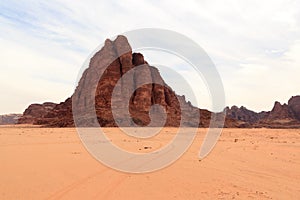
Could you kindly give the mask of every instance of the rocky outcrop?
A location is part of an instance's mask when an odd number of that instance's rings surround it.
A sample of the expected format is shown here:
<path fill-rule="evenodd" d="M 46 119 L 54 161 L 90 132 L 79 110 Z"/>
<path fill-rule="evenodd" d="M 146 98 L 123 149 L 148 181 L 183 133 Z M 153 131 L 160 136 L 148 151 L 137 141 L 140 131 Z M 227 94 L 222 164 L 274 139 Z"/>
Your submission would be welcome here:
<path fill-rule="evenodd" d="M 272 110 L 269 112 L 267 118 L 265 119 L 270 121 L 279 120 L 294 120 L 295 118 L 294 114 L 293 113 L 287 104 L 283 104 L 283 106 L 280 102 L 276 101 Z"/>
<path fill-rule="evenodd" d="M 288 102 L 288 106 L 290 110 L 297 119 L 300 120 L 300 96 L 293 96 Z"/>
<path fill-rule="evenodd" d="M 104 47 L 91 58 L 89 67 L 85 72 L 79 83 L 73 96 L 73 100 L 77 101 L 76 106 L 80 114 L 87 113 L 87 115 L 80 118 L 86 120 L 79 124 L 83 126 L 89 125 L 92 120 L 88 113 L 89 105 L 93 105 L 93 96 L 89 95 L 95 86 L 95 108 L 98 120 L 101 126 L 106 126 L 110 127 L 119 125 L 124 126 L 132 126 L 134 123 L 141 126 L 146 126 L 151 122 L 149 112 L 152 105 L 159 104 L 166 112 L 166 122 L 165 126 L 178 126 L 182 123 L 187 126 L 199 126 L 199 118 L 194 118 L 199 113 L 199 109 L 186 102 L 185 97 L 177 95 L 163 80 L 157 68 L 149 65 L 144 59 L 143 55 L 139 53 L 132 53 L 132 50 L 127 40 L 124 36 L 118 36 L 115 41 L 106 40 Z M 121 97 L 128 96 L 127 100 L 129 104 L 128 109 L 126 105 L 113 107 L 118 115 L 113 116 L 112 109 L 112 100 L 113 90 L 118 87 L 120 88 L 120 93 L 115 94 L 115 102 L 121 102 L 125 100 Z M 164 116 L 157 114 L 152 118 L 158 121 L 164 121 Z M 184 118 L 189 120 L 181 121 L 182 113 L 187 114 Z M 124 117 L 129 110 L 131 120 Z M 116 85 L 122 76 L 121 85 Z M 127 78 L 123 78 L 126 73 Z M 103 73 L 102 77 L 98 76 Z"/>
<path fill-rule="evenodd" d="M 213 117 L 219 119 L 223 117 L 222 113 L 212 113 L 208 110 L 196 108 L 182 96 L 176 94 L 163 80 L 158 69 L 148 64 L 144 59 L 143 55 L 139 53 L 133 53 L 126 37 L 122 36 L 118 36 L 114 41 L 107 39 L 102 49 L 97 52 L 90 60 L 88 68 L 84 71 L 73 95 L 65 101 L 58 104 L 51 103 L 37 104 L 32 104 L 26 109 L 18 123 L 28 123 L 42 125 L 49 127 L 70 127 L 75 125 L 73 116 L 79 116 L 76 121 L 76 126 L 94 126 L 99 123 L 102 127 L 129 126 L 136 124 L 140 126 L 155 125 L 165 121 L 165 126 L 179 127 L 180 125 L 187 126 L 209 127 L 211 118 Z M 285 127 L 300 127 L 300 96 L 290 98 L 288 104 L 282 104 L 276 102 L 272 111 L 257 113 L 248 109 L 243 106 L 239 108 L 235 106 L 226 109 L 225 127 L 274 127 L 278 128 Z M 165 110 L 165 114 L 158 112 L 161 108 Z M 160 105 L 160 107 L 153 107 L 153 105 Z M 123 100 L 127 95 L 128 99 Z M 220 126 L 218 123 L 213 126 Z M 128 113 L 129 117 L 125 117 Z M 122 104 L 124 102 L 129 104 Z"/>
<path fill-rule="evenodd" d="M 240 122 L 240 126 L 245 127 L 255 127 L 278 128 L 300 128 L 300 96 L 295 96 L 290 99 L 287 104 L 282 104 L 276 101 L 271 111 L 265 112 L 265 111 L 257 113 L 253 111 L 247 109 L 243 106 L 239 108 L 235 106 L 230 108 L 226 107 L 227 114 L 227 118 L 235 119 Z"/>
<path fill-rule="evenodd" d="M 39 120 L 44 118 L 49 112 L 53 110 L 53 109 L 57 104 L 49 102 L 45 102 L 47 103 L 39 104 L 32 104 L 24 111 L 23 115 L 19 118 L 18 123 L 25 124 L 38 124 L 38 122 Z"/>
<path fill-rule="evenodd" d="M 253 111 L 247 109 L 246 107 L 242 106 L 239 109 L 237 106 L 233 106 L 230 108 L 228 107 L 225 109 L 227 114 L 227 117 L 233 119 L 237 119 L 235 120 L 246 122 L 250 124 L 253 124 L 264 118 L 267 115 L 266 112 L 263 112 L 257 113 Z"/>
<path fill-rule="evenodd" d="M 5 115 L 0 115 L 0 125 L 6 125 L 13 124 L 17 124 L 18 120 L 22 115 L 20 114 L 7 114 Z"/>
<path fill-rule="evenodd" d="M 179 127 L 181 122 L 183 126 L 195 126 L 208 127 L 210 122 L 211 112 L 194 107 L 190 102 L 187 102 L 184 96 L 177 95 L 163 80 L 158 69 L 148 64 L 144 59 L 143 55 L 139 53 L 133 53 L 126 37 L 122 36 L 118 36 L 114 41 L 106 40 L 104 47 L 93 56 L 90 60 L 89 66 L 84 72 L 72 97 L 61 103 L 53 105 L 50 109 L 44 109 L 44 106 L 35 104 L 30 106 L 24 113 L 19 123 L 30 122 L 36 124 L 55 127 L 63 127 L 74 126 L 72 103 L 76 108 L 77 112 L 81 115 L 79 122 L 79 126 L 93 126 L 93 117 L 89 113 L 94 110 L 96 111 L 97 120 L 101 126 L 107 127 L 111 127 L 119 125 L 130 126 L 134 123 L 141 126 L 145 126 L 151 123 L 150 116 L 150 110 L 152 105 L 158 104 L 165 110 L 166 116 L 166 121 L 165 126 Z M 113 116 L 112 109 L 112 100 L 113 91 L 115 87 L 120 87 L 121 93 L 115 95 L 116 102 L 121 101 L 123 96 L 129 96 L 129 106 L 127 110 L 123 107 L 115 107 L 117 116 Z M 154 112 L 152 122 L 156 120 L 158 122 L 164 121 L 164 116 L 158 112 Z M 122 79 L 121 85 L 116 85 L 122 76 L 131 74 L 132 78 Z M 130 114 L 132 121 L 124 117 L 128 109 Z M 141 86 L 134 90 L 134 88 L 141 84 Z M 149 84 L 142 84 L 145 82 L 149 82 Z"/>

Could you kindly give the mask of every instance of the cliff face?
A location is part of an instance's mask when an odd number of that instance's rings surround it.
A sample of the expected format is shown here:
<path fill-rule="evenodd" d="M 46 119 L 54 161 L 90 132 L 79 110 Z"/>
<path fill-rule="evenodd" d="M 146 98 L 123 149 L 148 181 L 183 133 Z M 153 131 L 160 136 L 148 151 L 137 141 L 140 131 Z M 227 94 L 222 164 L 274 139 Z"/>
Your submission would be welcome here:
<path fill-rule="evenodd" d="M 184 96 L 177 95 L 163 80 L 158 69 L 148 64 L 144 59 L 143 55 L 139 53 L 132 53 L 132 50 L 125 36 L 119 36 L 113 41 L 107 39 L 102 49 L 97 52 L 90 60 L 88 68 L 84 71 L 76 89 L 73 95 L 65 101 L 58 104 L 51 103 L 37 104 L 30 105 L 25 111 L 19 121 L 19 123 L 28 123 L 42 125 L 49 127 L 70 127 L 74 126 L 73 113 L 72 104 L 80 116 L 77 125 L 82 126 L 95 126 L 95 121 L 104 127 L 113 127 L 118 125 L 125 126 L 131 126 L 135 124 L 142 126 L 150 125 L 154 121 L 159 122 L 167 120 L 165 126 L 179 127 L 180 123 L 184 126 L 191 126 L 208 127 L 209 125 L 212 113 L 210 111 L 197 108 L 191 105 L 191 103 L 186 101 Z M 243 106 L 239 108 L 235 106 L 224 108 L 227 113 L 225 121 L 224 127 L 266 127 L 275 128 L 300 127 L 300 96 L 296 96 L 291 98 L 287 104 L 282 105 L 278 102 L 275 103 L 274 107 L 271 111 L 257 113 L 247 109 Z M 166 117 L 158 112 L 154 112 L 152 120 L 150 120 L 151 106 L 156 104 L 160 105 L 166 112 Z M 125 100 L 129 104 L 118 106 L 112 105 L 112 96 L 115 88 L 118 88 L 119 93 L 114 93 L 114 102 L 124 102 L 124 95 L 129 97 Z M 130 118 L 124 117 L 129 110 Z M 96 119 L 90 114 L 91 113 L 96 113 Z M 216 114 L 217 118 L 221 118 L 221 114 Z M 116 110 L 113 117 L 112 109 Z M 119 85 L 117 82 L 122 78 Z M 142 84 L 146 82 L 151 84 Z"/>
<path fill-rule="evenodd" d="M 257 113 L 249 110 L 244 107 L 243 106 L 239 108 L 235 106 L 231 107 L 232 108 L 227 108 L 227 118 L 235 119 L 241 121 L 240 123 L 244 126 L 249 127 L 256 127 L 279 128 L 300 128 L 300 96 L 296 96 L 289 99 L 288 104 L 282 104 L 276 101 L 271 111 Z"/>
<path fill-rule="evenodd" d="M 31 104 L 24 112 L 22 116 L 18 119 L 18 123 L 25 124 L 38 124 L 38 122 L 39 120 L 44 118 L 47 114 L 53 110 L 53 109 L 57 104 L 49 102 L 45 102 L 47 103 L 39 104 Z"/>
<path fill-rule="evenodd" d="M 298 119 L 299 121 L 300 119 L 300 96 L 295 96 L 291 98 L 288 102 L 288 106 L 291 112 L 293 113 L 294 117 Z"/>
<path fill-rule="evenodd" d="M 93 95 L 89 94 L 95 86 L 95 108 L 98 120 L 101 126 L 117 126 L 116 121 L 123 126 L 131 126 L 135 123 L 141 126 L 147 126 L 150 122 L 149 112 L 152 105 L 157 104 L 161 105 L 166 110 L 166 126 L 180 126 L 181 112 L 183 109 L 188 116 L 185 117 L 190 119 L 185 122 L 187 126 L 198 126 L 199 124 L 193 115 L 196 111 L 199 116 L 199 109 L 186 102 L 184 96 L 177 96 L 173 90 L 164 82 L 157 68 L 150 66 L 144 59 L 143 55 L 139 53 L 132 53 L 132 50 L 127 40 L 124 36 L 118 36 L 115 41 L 106 40 L 104 47 L 91 58 L 89 67 L 84 73 L 80 81 L 73 97 L 77 101 L 76 106 L 80 114 L 86 112 L 87 109 L 92 109 L 88 106 L 93 105 Z M 129 96 L 127 100 L 129 104 L 129 108 L 123 107 L 115 107 L 117 115 L 114 120 L 112 109 L 112 94 L 115 87 L 119 87 L 121 92 L 116 94 L 115 99 L 116 102 L 124 101 L 123 96 Z M 117 82 L 131 69 L 131 78 L 122 79 L 121 84 L 117 86 Z M 85 126 L 92 117 L 87 115 L 81 118 L 87 120 L 79 124 Z M 133 122 L 123 117 L 128 109 Z M 162 115 L 157 115 L 153 118 L 159 121 L 164 119 Z M 152 84 L 141 84 L 145 82 Z M 100 78 L 98 74 L 103 74 Z M 135 89 L 139 84 L 140 86 Z"/>
<path fill-rule="evenodd" d="M 132 53 L 132 50 L 127 40 L 124 36 L 118 36 L 114 41 L 106 40 L 104 47 L 93 56 L 90 60 L 89 66 L 84 72 L 72 97 L 59 104 L 55 104 L 47 110 L 44 105 L 30 105 L 18 123 L 32 122 L 30 123 L 54 127 L 63 127 L 74 126 L 74 122 L 72 112 L 72 101 L 76 101 L 74 105 L 80 114 L 95 109 L 98 121 L 101 126 L 108 127 L 117 126 L 116 121 L 120 124 L 126 126 L 130 126 L 135 123 L 141 126 L 146 126 L 151 122 L 149 112 L 152 105 L 157 104 L 161 105 L 166 111 L 166 126 L 178 127 L 181 123 L 181 119 L 184 118 L 183 126 L 195 126 L 208 127 L 211 115 L 211 111 L 201 110 L 191 105 L 191 103 L 186 101 L 184 96 L 176 95 L 174 91 L 164 82 L 157 68 L 149 65 L 144 59 L 143 55 L 139 53 Z M 122 80 L 120 87 L 122 92 L 116 95 L 116 101 L 122 101 L 122 96 L 129 95 L 129 112 L 133 122 L 127 119 L 122 117 L 127 108 L 120 107 L 114 108 L 118 114 L 114 120 L 112 109 L 112 102 L 111 102 L 113 91 L 121 77 L 130 70 L 132 71 L 132 78 Z M 93 117 L 87 114 L 80 118 L 80 126 L 90 126 Z M 153 120 L 160 121 L 164 120 L 163 116 L 154 113 Z M 145 82 L 152 83 L 143 85 L 134 90 L 135 86 Z M 94 88 L 95 96 L 90 94 Z M 234 124 L 231 119 L 229 124 Z M 200 119 L 199 123 L 199 114 L 201 113 Z M 91 105 L 95 105 L 94 109 Z M 184 117 L 180 115 L 184 113 Z M 134 91 L 133 94 L 129 91 Z"/>
<path fill-rule="evenodd" d="M 242 105 L 239 109 L 237 106 L 232 106 L 231 108 L 227 107 L 226 110 L 227 117 L 233 119 L 237 119 L 235 120 L 246 122 L 250 124 L 253 124 L 266 117 L 267 116 L 266 112 L 263 112 L 257 113 L 253 111 L 249 110 L 243 106 Z"/>

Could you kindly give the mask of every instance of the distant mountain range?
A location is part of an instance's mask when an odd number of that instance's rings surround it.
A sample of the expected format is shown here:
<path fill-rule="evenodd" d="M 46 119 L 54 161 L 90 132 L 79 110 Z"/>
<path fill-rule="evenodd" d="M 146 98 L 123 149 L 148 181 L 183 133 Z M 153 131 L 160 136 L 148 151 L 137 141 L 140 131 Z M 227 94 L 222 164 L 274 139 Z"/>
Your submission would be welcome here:
<path fill-rule="evenodd" d="M 227 107 L 226 110 L 226 114 L 227 118 L 230 118 L 236 120 L 240 123 L 237 127 L 255 127 L 278 128 L 300 128 L 300 96 L 294 96 L 289 99 L 288 104 L 282 104 L 276 101 L 272 110 L 267 112 L 265 111 L 259 112 L 259 113 L 249 110 L 243 106 L 239 108 L 236 106 L 232 106 L 231 108 Z"/>
<path fill-rule="evenodd" d="M 22 115 L 23 114 L 8 114 L 4 115 L 0 115 L 0 125 L 15 124 L 17 124 L 19 119 Z"/>
<path fill-rule="evenodd" d="M 167 113 L 166 126 L 177 127 L 181 124 L 181 114 L 185 115 L 183 125 L 188 126 L 208 127 L 213 113 L 207 110 L 194 107 L 191 103 L 186 101 L 184 96 L 177 95 L 163 80 L 157 68 L 149 65 L 144 59 L 143 55 L 139 53 L 133 53 L 130 45 L 125 36 L 119 36 L 113 41 L 106 39 L 104 47 L 93 56 L 90 61 L 89 66 L 84 72 L 73 95 L 65 101 L 58 104 L 49 102 L 41 104 L 33 104 L 28 107 L 18 121 L 21 124 L 33 124 L 42 125 L 48 127 L 73 127 L 74 123 L 72 111 L 72 101 L 75 99 L 77 103 L 76 107 L 81 115 L 79 126 L 93 126 L 94 122 L 88 111 L 91 109 L 92 102 L 95 102 L 95 107 L 97 119 L 100 125 L 106 127 L 113 127 L 117 126 L 116 121 L 125 126 L 130 126 L 132 122 L 120 117 L 114 118 L 111 109 L 111 99 L 113 90 L 119 80 L 124 74 L 130 70 L 134 70 L 133 78 L 122 83 L 121 87 L 123 92 L 128 92 L 128 88 L 132 88 L 139 83 L 145 80 L 153 83 L 154 81 L 161 84 L 146 84 L 134 91 L 129 102 L 129 111 L 134 123 L 144 126 L 150 123 L 149 112 L 151 105 L 158 104 L 164 107 Z M 243 107 L 239 108 L 235 106 L 225 108 L 226 114 L 224 127 L 239 128 L 258 128 L 262 127 L 271 128 L 300 128 L 300 96 L 294 96 L 288 102 L 288 104 L 281 104 L 276 101 L 272 110 L 267 112 L 255 112 Z M 116 108 L 118 115 L 126 112 L 125 108 Z M 160 121 L 163 120 L 161 115 L 155 115 L 153 119 Z M 95 96 L 91 95 L 92 88 L 96 89 Z M 104 73 L 100 80 L 98 74 Z M 200 119 L 194 117 L 200 114 Z M 120 101 L 123 94 L 119 94 Z M 116 59 L 112 62 L 108 62 L 112 59 Z M 138 69 L 137 66 L 144 66 Z M 216 113 L 217 116 L 222 114 Z"/>

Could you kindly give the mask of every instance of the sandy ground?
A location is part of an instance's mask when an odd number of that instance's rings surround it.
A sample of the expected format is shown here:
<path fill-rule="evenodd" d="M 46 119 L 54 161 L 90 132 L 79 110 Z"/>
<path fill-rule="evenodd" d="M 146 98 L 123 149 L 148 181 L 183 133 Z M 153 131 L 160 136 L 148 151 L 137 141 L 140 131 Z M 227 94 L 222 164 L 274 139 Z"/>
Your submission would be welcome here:
<path fill-rule="evenodd" d="M 221 138 L 210 155 L 200 162 L 197 158 L 201 144 L 207 129 L 200 129 L 192 146 L 179 160 L 172 165 L 156 172 L 144 174 L 129 174 L 116 171 L 102 165 L 89 154 L 80 141 L 75 129 L 59 128 L 51 129 L 31 127 L 4 127 L 0 127 L 0 199 L 38 199 L 144 199 L 274 199 L 300 199 L 300 130 L 239 129 L 224 129 Z M 154 139 L 148 139 L 140 140 L 120 134 L 119 128 L 105 129 L 108 136 L 116 145 L 131 151 L 147 152 L 161 147 L 173 137 L 176 130 L 171 128 L 166 129 Z M 153 148 L 145 150 L 145 146 Z"/>

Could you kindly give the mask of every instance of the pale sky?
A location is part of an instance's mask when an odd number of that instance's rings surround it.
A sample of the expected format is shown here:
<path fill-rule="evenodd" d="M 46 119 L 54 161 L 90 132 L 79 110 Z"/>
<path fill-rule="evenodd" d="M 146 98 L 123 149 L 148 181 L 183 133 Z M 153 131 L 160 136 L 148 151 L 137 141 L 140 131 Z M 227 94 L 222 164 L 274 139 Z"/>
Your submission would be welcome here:
<path fill-rule="evenodd" d="M 106 39 L 131 30 L 142 28 L 160 28 L 172 30 L 185 35 L 199 44 L 207 53 L 213 61 L 221 76 L 225 91 L 227 105 L 243 105 L 255 111 L 270 110 L 275 100 L 285 104 L 292 95 L 300 95 L 300 1 L 279 0 L 219 1 L 209 0 L 189 1 L 147 1 L 143 0 L 135 1 L 131 0 L 115 1 L 88 0 L 84 1 L 64 0 L 60 1 L 8 0 L 2 0 L 0 4 L 0 89 L 1 95 L 0 114 L 13 113 L 22 113 L 27 106 L 32 103 L 41 103 L 46 101 L 59 102 L 63 101 L 73 93 L 80 67 L 92 51 Z M 188 70 L 181 73 L 194 85 L 201 84 Z M 151 60 L 151 53 L 143 52 L 149 63 L 158 63 L 160 60 Z M 208 99 L 199 102 L 201 108 L 210 108 Z M 206 98 L 201 88 L 197 94 L 197 99 Z M 175 84 L 172 88 L 180 94 L 184 93 Z"/>

